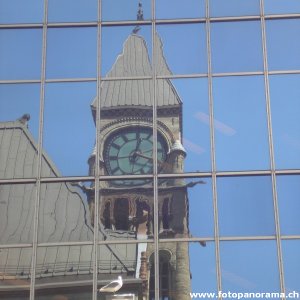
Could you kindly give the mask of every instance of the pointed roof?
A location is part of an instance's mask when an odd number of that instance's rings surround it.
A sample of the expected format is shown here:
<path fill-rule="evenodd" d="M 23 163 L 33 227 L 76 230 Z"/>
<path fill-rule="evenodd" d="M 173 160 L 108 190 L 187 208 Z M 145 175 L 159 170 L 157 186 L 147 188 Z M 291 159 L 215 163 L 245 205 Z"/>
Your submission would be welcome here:
<path fill-rule="evenodd" d="M 151 79 L 129 80 L 123 79 L 112 81 L 103 81 L 101 87 L 101 100 L 101 109 L 122 108 L 130 106 L 147 107 L 151 108 L 153 97 Z M 112 68 L 105 78 L 120 77 L 152 76 L 152 68 L 146 43 L 143 37 L 136 34 L 131 34 L 127 39 L 124 44 L 122 53 L 118 56 Z M 157 79 L 157 106 L 161 107 L 166 106 L 177 106 L 182 103 L 172 83 L 167 79 Z M 156 34 L 156 40 L 157 74 L 164 75 L 170 75 L 172 74 L 168 66 L 163 53 L 163 46 L 160 37 Z M 97 101 L 96 97 L 92 104 L 92 109 L 96 110 Z"/>

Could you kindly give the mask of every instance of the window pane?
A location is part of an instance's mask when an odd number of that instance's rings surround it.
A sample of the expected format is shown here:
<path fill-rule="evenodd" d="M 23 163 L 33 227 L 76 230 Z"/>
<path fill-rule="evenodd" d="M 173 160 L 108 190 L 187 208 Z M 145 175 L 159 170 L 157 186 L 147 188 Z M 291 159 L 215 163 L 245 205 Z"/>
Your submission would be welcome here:
<path fill-rule="evenodd" d="M 223 291 L 241 292 L 248 293 L 264 292 L 269 293 L 280 293 L 279 276 L 277 257 L 276 245 L 275 241 L 243 241 L 241 242 L 221 242 L 220 248 L 221 256 L 222 288 Z M 254 296 L 248 299 L 256 299 Z M 273 299 L 281 299 L 280 297 Z"/>
<path fill-rule="evenodd" d="M 267 44 L 268 61 L 270 70 L 296 70 L 300 69 L 300 40 L 299 36 L 300 24 L 300 19 L 290 19 L 288 20 L 272 20 L 266 22 Z"/>
<path fill-rule="evenodd" d="M 218 196 L 219 221 L 220 227 L 220 234 L 223 236 L 236 236 L 234 235 L 244 236 L 271 235 L 275 235 L 274 215 L 272 195 L 272 189 L 271 178 L 266 176 L 248 176 L 246 177 L 236 177 L 218 178 L 217 184 Z"/>
<path fill-rule="evenodd" d="M 234 16 L 255 15 L 259 15 L 260 13 L 260 7 L 259 0 L 246 0 L 242 1 L 238 0 L 226 0 L 226 2 L 222 0 L 210 0 L 210 12 L 211 16 L 215 17 L 224 16 Z"/>
<path fill-rule="evenodd" d="M 231 77 L 215 78 L 213 82 L 214 110 L 215 145 L 216 147 L 216 160 L 218 170 L 244 170 L 269 169 L 268 135 L 267 132 L 267 121 L 264 90 L 264 80 L 262 76 L 243 76 L 241 77 Z"/>
<path fill-rule="evenodd" d="M 0 87 L 0 169 L 0 178 L 28 178 L 36 176 L 37 166 L 38 128 L 39 130 L 39 108 L 40 84 L 2 84 Z"/>
<path fill-rule="evenodd" d="M 100 240 L 142 240 L 153 239 L 154 235 L 154 199 L 153 180 L 150 178 L 133 179 L 124 177 L 122 179 L 106 181 L 101 181 L 100 184 L 99 210 Z M 120 158 L 117 163 L 119 163 L 117 167 L 120 171 L 128 166 L 128 165 L 123 162 L 127 159 Z M 94 199 L 89 200 L 89 205 L 92 210 L 94 209 Z M 110 163 L 115 160 L 111 159 L 112 161 L 104 162 L 105 166 Z M 105 167 L 101 164 L 100 168 Z"/>
<path fill-rule="evenodd" d="M 36 188 L 34 184 L 2 184 L 0 187 L 0 229 L 1 227 L 0 236 L 0 245 L 15 244 L 31 244 L 33 240 L 33 225 L 36 194 Z"/>
<path fill-rule="evenodd" d="M 203 79 L 175 79 L 171 81 L 167 79 L 158 79 L 157 84 L 157 105 L 158 127 L 159 132 L 162 132 L 167 140 L 168 155 L 165 162 L 169 165 L 163 166 L 161 173 L 169 173 L 196 172 L 202 172 L 211 170 L 210 151 L 209 105 L 208 96 L 208 89 L 207 78 Z M 176 156 L 181 154 L 178 151 L 178 146 L 183 147 L 183 168 L 178 169 L 172 160 L 176 160 Z M 164 124 L 168 126 L 169 132 L 164 128 Z"/>
<path fill-rule="evenodd" d="M 41 70 L 42 37 L 42 30 L 38 29 L 2 29 L 0 32 L 0 42 L 1 46 L 0 51 L 0 80 L 35 79 L 40 79 Z"/>
<path fill-rule="evenodd" d="M 261 34 L 261 26 L 259 21 L 243 21 L 241 22 L 220 22 L 211 24 L 211 36 L 212 66 L 213 72 L 235 72 L 258 71 L 263 69 Z"/>
<path fill-rule="evenodd" d="M 47 39 L 47 64 L 46 69 L 48 78 L 96 77 L 96 54 L 97 36 L 96 38 L 97 28 L 52 28 L 48 30 Z"/>
<path fill-rule="evenodd" d="M 48 22 L 76 22 L 93 21 L 97 21 L 97 0 L 91 0 L 87 1 L 83 0 L 48 0 Z"/>
<path fill-rule="evenodd" d="M 284 277 L 285 283 L 286 293 L 292 293 L 295 291 L 299 293 L 300 293 L 300 286 L 299 281 L 300 271 L 299 273 L 300 267 L 300 258 L 299 254 L 300 248 L 300 240 L 283 240 L 282 243 L 283 260 L 284 270 Z"/>
<path fill-rule="evenodd" d="M 158 56 L 157 67 L 157 74 L 160 75 L 179 74 L 198 73 L 207 73 L 206 44 L 205 24 L 190 24 L 188 25 L 158 25 L 157 28 L 158 38 L 156 42 L 157 49 L 156 52 Z M 163 66 L 162 60 L 165 60 L 166 67 Z M 163 55 L 163 59 L 159 57 Z"/>
<path fill-rule="evenodd" d="M 102 0 L 102 19 L 105 21 L 110 21 L 133 20 L 137 20 L 137 16 L 139 8 L 138 1 L 126 0 Z M 142 5 L 139 13 L 140 17 L 145 20 L 149 20 L 151 17 L 151 0 L 145 0 L 139 1 Z"/>
<path fill-rule="evenodd" d="M 18 300 L 29 300 L 29 292 L 31 277 L 31 264 L 32 248 L 2 248 L 0 252 L 0 295 L 1 299 Z"/>
<path fill-rule="evenodd" d="M 92 111 L 90 106 L 93 102 L 96 95 L 96 83 L 65 83 L 51 84 L 46 84 L 44 119 L 44 143 L 43 147 L 54 164 L 46 157 L 42 169 L 42 176 L 60 176 L 61 172 L 64 175 L 88 175 L 89 168 L 87 161 L 93 151 L 95 140 L 95 124 L 94 126 Z"/>
<path fill-rule="evenodd" d="M 189 253 L 190 253 L 191 281 L 192 292 L 202 292 L 206 293 L 207 292 L 212 293 L 212 292 L 216 293 L 217 289 L 216 271 L 215 252 L 215 244 L 212 242 L 207 242 L 204 247 L 200 243 L 196 242 L 194 243 L 190 243 Z"/>
<path fill-rule="evenodd" d="M 44 1 L 36 0 L 29 0 L 25 1 L 21 0 L 0 0 L 0 23 L 4 24 L 15 23 L 42 23 L 43 17 L 43 11 Z"/>
<path fill-rule="evenodd" d="M 156 0 L 156 18 L 161 19 L 166 19 L 189 18 L 196 18 L 205 17 L 205 0 L 187 0 L 183 1 L 179 0 Z"/>
<path fill-rule="evenodd" d="M 152 57 L 152 50 L 151 27 L 147 26 L 134 27 L 130 26 L 124 26 L 120 27 L 104 27 L 102 31 L 102 68 L 101 72 L 103 76 L 112 77 L 148 76 L 152 75 L 151 67 L 152 63 L 151 61 Z"/>
<path fill-rule="evenodd" d="M 275 14 L 294 13 L 299 13 L 300 11 L 300 2 L 297 0 L 275 0 L 277 1 L 270 0 L 266 0 L 264 1 L 265 7 L 265 14 Z"/>
<path fill-rule="evenodd" d="M 169 238 L 206 237 L 213 237 L 214 231 L 212 189 L 211 178 L 173 178 L 171 179 L 163 179 L 159 180 L 159 235 L 160 239 Z"/>
<path fill-rule="evenodd" d="M 143 299 L 143 295 L 148 298 L 150 275 L 153 271 L 154 267 L 152 263 L 152 256 L 150 259 L 151 252 L 153 248 L 153 244 L 149 243 L 139 243 L 137 244 L 125 244 L 103 245 L 99 245 L 98 250 L 98 275 L 99 281 L 98 286 L 99 290 L 98 295 L 101 297 L 98 299 L 113 300 L 121 299 L 128 300 Z M 104 286 L 115 280 L 122 281 L 122 288 L 113 293 L 105 292 L 108 288 Z"/>
<path fill-rule="evenodd" d="M 270 90 L 272 119 L 276 167 L 280 169 L 293 169 L 300 168 L 300 159 L 299 155 L 300 147 L 300 125 L 299 121 L 300 107 L 299 99 L 300 95 L 299 85 L 300 85 L 300 75 L 282 75 L 280 76 L 270 76 Z"/>
<path fill-rule="evenodd" d="M 36 260 L 35 299 L 42 300 L 52 299 L 50 300 L 81 299 L 92 300 L 92 296 L 93 260 L 93 245 L 66 246 L 57 244 L 59 245 L 48 247 L 38 247 Z"/>
<path fill-rule="evenodd" d="M 184 242 L 177 242 L 172 243 L 159 243 L 159 271 L 160 279 L 159 277 L 161 299 L 174 299 L 175 297 L 179 299 L 187 299 L 191 297 L 189 293 L 216 293 L 217 288 L 216 285 L 215 246 L 213 242 L 208 242 L 204 247 L 197 242 L 192 243 Z M 153 290 L 151 294 L 155 294 Z M 154 299 L 152 296 L 150 299 Z"/>
<path fill-rule="evenodd" d="M 298 214 L 300 207 L 299 194 L 300 196 L 300 176 L 295 176 L 289 175 L 291 176 L 277 176 L 277 185 L 278 201 L 280 217 L 281 233 L 283 235 L 295 235 L 300 234 L 300 222 Z"/>
<path fill-rule="evenodd" d="M 195 178 L 193 179 L 186 180 L 188 187 L 187 193 L 188 199 L 189 232 L 192 237 L 213 237 L 214 233 L 213 205 L 212 188 L 212 183 L 210 178 Z M 193 186 L 194 183 L 198 183 L 198 184 Z"/>
<path fill-rule="evenodd" d="M 39 208 L 39 216 L 38 239 L 39 243 L 75 242 L 93 241 L 93 231 L 92 224 L 94 220 L 93 211 L 90 212 L 89 200 L 94 199 L 94 191 L 90 187 L 92 186 L 90 182 L 81 183 L 79 182 L 61 182 L 57 183 L 45 183 L 41 184 Z"/>

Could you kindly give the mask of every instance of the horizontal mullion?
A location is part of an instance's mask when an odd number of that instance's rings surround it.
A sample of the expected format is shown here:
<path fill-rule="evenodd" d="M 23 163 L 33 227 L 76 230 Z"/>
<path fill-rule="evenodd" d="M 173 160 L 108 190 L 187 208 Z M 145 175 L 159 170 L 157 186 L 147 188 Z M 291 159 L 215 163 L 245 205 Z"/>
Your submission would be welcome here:
<path fill-rule="evenodd" d="M 125 26 L 146 25 L 150 25 L 154 23 L 158 25 L 171 24 L 184 24 L 205 23 L 206 21 L 215 22 L 243 21 L 247 21 L 260 20 L 263 16 L 266 20 L 287 19 L 296 19 L 300 18 L 300 13 L 295 13 L 293 14 L 266 14 L 262 16 L 260 15 L 253 15 L 231 16 L 226 16 L 203 18 L 189 18 L 167 19 L 152 19 L 139 21 L 135 20 L 104 21 L 96 22 L 98 21 L 84 22 L 59 22 L 37 23 L 22 23 L 0 24 L 0 29 L 31 28 L 43 28 L 44 25 L 50 28 L 71 27 L 96 27 L 100 25 L 104 27 L 117 26 Z"/>

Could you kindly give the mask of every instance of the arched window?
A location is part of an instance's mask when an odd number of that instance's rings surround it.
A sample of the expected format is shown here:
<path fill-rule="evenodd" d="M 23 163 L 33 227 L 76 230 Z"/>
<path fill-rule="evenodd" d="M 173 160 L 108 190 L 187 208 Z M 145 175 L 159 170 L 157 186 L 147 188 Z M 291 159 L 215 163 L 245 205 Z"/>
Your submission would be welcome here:
<path fill-rule="evenodd" d="M 169 199 L 167 198 L 165 198 L 163 202 L 162 209 L 162 225 L 164 230 L 166 230 L 170 229 L 170 225 L 169 222 L 170 218 L 169 207 Z"/>
<path fill-rule="evenodd" d="M 115 226 L 116 230 L 129 230 L 129 206 L 128 199 L 122 198 L 115 200 L 114 209 L 114 214 Z"/>
<path fill-rule="evenodd" d="M 110 202 L 106 202 L 105 205 L 104 211 L 103 211 L 104 227 L 106 229 L 111 229 L 111 219 L 110 212 L 111 206 Z"/>
<path fill-rule="evenodd" d="M 170 300 L 172 299 L 171 294 L 171 281 L 172 283 L 171 277 L 170 258 L 170 254 L 168 251 L 164 250 L 160 250 L 159 253 L 159 299 L 164 300 Z M 154 256 L 153 254 L 150 258 L 150 262 L 151 266 L 150 271 L 149 295 L 149 300 L 154 300 L 155 298 L 155 277 Z"/>

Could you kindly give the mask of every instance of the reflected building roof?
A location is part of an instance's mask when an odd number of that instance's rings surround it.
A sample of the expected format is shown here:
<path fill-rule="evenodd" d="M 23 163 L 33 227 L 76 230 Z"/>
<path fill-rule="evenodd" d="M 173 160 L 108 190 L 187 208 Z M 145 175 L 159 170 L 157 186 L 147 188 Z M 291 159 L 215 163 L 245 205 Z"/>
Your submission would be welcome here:
<path fill-rule="evenodd" d="M 119 80 L 103 81 L 101 87 L 101 96 L 100 101 L 101 105 L 101 109 L 106 109 L 132 107 L 151 108 L 153 104 L 152 79 L 121 79 Z M 136 34 L 131 34 L 124 43 L 123 51 L 118 57 L 112 68 L 106 76 L 107 79 L 111 78 L 140 77 L 145 76 L 152 77 L 152 68 L 146 43 L 143 37 Z M 157 79 L 157 106 L 162 107 L 179 106 L 181 101 L 173 85 L 169 79 Z M 155 35 L 156 41 L 156 72 L 160 75 L 170 75 L 172 74 L 168 66 L 163 53 L 163 46 L 160 38 L 157 34 Z M 95 98 L 91 106 L 95 112 L 97 105 L 97 98 Z"/>
<path fill-rule="evenodd" d="M 61 182 L 41 183 L 38 237 L 38 243 L 81 242 L 89 242 L 93 240 L 93 229 L 91 225 L 88 205 L 82 189 L 69 183 Z M 33 226 L 36 191 L 35 183 L 28 184 L 0 184 L 0 244 L 31 244 L 33 239 Z M 26 124 L 18 120 L 13 122 L 0 122 L 0 142 L 1 174 L 2 178 L 36 178 L 36 168 L 38 159 L 37 146 Z M 37 255 L 37 265 L 36 274 L 42 278 L 61 275 L 91 274 L 93 245 L 55 246 L 39 248 Z M 99 255 L 99 273 L 117 273 L 123 270 L 132 272 L 136 266 L 137 250 L 135 245 L 113 246 L 103 246 Z M 28 278 L 31 265 L 31 248 L 10 248 L 0 250 L 0 265 L 2 272 L 0 278 L 4 279 L 21 278 Z M 43 176 L 52 177 L 60 176 L 59 171 L 43 151 L 42 160 Z M 120 231 L 110 238 L 120 238 L 131 239 L 135 237 Z M 99 240 L 105 240 L 105 233 L 99 230 Z"/>

